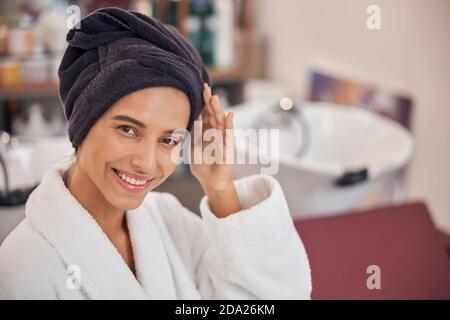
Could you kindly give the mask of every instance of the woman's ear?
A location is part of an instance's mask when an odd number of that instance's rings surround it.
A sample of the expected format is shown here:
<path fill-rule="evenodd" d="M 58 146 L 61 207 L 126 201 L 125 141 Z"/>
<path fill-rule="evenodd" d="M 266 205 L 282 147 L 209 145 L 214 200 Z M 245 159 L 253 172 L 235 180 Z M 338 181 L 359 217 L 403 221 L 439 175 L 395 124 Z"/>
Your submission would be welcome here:
<path fill-rule="evenodd" d="M 79 146 L 78 146 L 76 147 L 75 148 L 74 153 L 72 154 L 72 158 L 71 156 L 73 162 L 76 162 L 77 159 L 79 154 Z"/>

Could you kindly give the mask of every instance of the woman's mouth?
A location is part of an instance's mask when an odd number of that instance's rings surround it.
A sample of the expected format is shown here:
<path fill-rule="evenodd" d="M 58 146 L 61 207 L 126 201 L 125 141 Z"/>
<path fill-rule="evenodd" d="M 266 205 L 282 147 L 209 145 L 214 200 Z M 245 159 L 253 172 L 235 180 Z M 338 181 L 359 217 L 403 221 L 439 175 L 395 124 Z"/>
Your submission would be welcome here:
<path fill-rule="evenodd" d="M 145 190 L 154 178 L 149 178 L 133 174 L 115 168 L 111 168 L 114 174 L 115 179 L 119 185 L 127 191 L 132 192 L 141 192 Z"/>

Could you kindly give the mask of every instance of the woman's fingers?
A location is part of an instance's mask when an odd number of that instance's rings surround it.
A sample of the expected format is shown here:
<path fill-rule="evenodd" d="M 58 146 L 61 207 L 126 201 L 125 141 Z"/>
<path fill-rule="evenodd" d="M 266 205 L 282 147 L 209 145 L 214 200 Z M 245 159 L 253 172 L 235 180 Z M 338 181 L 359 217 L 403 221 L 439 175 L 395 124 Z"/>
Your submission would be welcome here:
<path fill-rule="evenodd" d="M 222 143 L 223 148 L 214 149 L 214 153 L 213 157 L 217 157 L 225 161 L 221 163 L 231 164 L 234 162 L 235 150 L 235 140 L 233 126 L 233 113 L 231 112 L 226 114 L 220 105 L 219 97 L 216 95 L 212 95 L 212 90 L 206 82 L 203 89 L 204 109 L 201 115 L 197 120 L 200 121 L 196 129 L 200 131 L 202 138 L 205 131 L 211 128 L 219 129 L 222 133 Z M 194 142 L 194 148 L 203 149 L 205 146 L 203 141 L 199 144 Z M 217 151 L 220 154 L 215 154 Z"/>
<path fill-rule="evenodd" d="M 210 126 L 210 115 L 211 113 L 208 106 L 208 102 L 210 99 L 209 93 L 209 89 L 206 83 L 204 85 L 203 92 L 204 108 L 202 113 L 203 117 L 203 124 L 205 129 L 209 128 Z"/>
<path fill-rule="evenodd" d="M 208 87 L 206 83 L 205 82 L 203 90 L 203 94 L 204 108 L 202 113 L 203 117 L 203 122 L 205 126 L 210 123 L 209 122 L 210 112 L 209 113 L 207 105 L 210 98 L 208 94 Z"/>
<path fill-rule="evenodd" d="M 205 130 L 211 127 L 216 127 L 217 125 L 217 121 L 215 117 L 213 108 L 211 104 L 212 96 L 212 92 L 210 87 L 206 84 L 205 83 L 204 98 L 204 112 L 207 119 L 206 120 L 204 116 L 204 121 L 207 126 L 205 126 Z"/>
<path fill-rule="evenodd" d="M 209 102 L 209 87 L 207 83 L 204 84 L 203 93 L 203 98 L 205 105 L 208 100 Z"/>
<path fill-rule="evenodd" d="M 204 88 L 203 96 L 205 104 L 205 115 L 206 113 L 208 118 L 207 120 L 209 124 L 213 127 L 218 129 L 223 130 L 225 116 L 223 111 L 220 105 L 219 97 L 216 95 L 212 96 L 212 91 L 208 84 L 205 83 Z M 206 123 L 205 118 L 204 121 Z"/>
<path fill-rule="evenodd" d="M 229 163 L 229 161 L 234 161 L 234 151 L 235 147 L 234 132 L 233 119 L 234 113 L 230 112 L 226 115 L 225 124 L 225 143 L 226 155 L 227 163 Z"/>
<path fill-rule="evenodd" d="M 234 116 L 233 112 L 228 112 L 226 116 L 226 122 L 225 120 L 226 127 L 227 129 L 231 129 L 232 131 L 233 127 L 233 116 Z"/>
<path fill-rule="evenodd" d="M 230 145 L 233 150 L 234 148 L 234 143 L 233 122 L 233 113 L 228 113 L 226 116 L 224 111 L 220 105 L 220 101 L 218 95 L 212 95 L 212 91 L 208 84 L 205 83 L 203 92 L 203 96 L 205 104 L 203 115 L 203 130 L 206 130 L 210 128 L 215 128 L 220 130 L 223 134 L 223 141 L 224 145 Z M 230 129 L 232 130 L 225 130 Z"/>
<path fill-rule="evenodd" d="M 216 129 L 217 128 L 221 130 L 224 131 L 225 119 L 225 114 L 223 110 L 220 105 L 219 97 L 216 95 L 214 95 L 211 99 L 211 104 L 214 114 L 215 119 L 217 123 Z"/>
<path fill-rule="evenodd" d="M 198 140 L 193 141 L 193 146 L 198 146 L 202 140 L 202 134 L 204 125 L 203 122 L 203 115 L 199 115 L 193 128 L 193 136 Z"/>

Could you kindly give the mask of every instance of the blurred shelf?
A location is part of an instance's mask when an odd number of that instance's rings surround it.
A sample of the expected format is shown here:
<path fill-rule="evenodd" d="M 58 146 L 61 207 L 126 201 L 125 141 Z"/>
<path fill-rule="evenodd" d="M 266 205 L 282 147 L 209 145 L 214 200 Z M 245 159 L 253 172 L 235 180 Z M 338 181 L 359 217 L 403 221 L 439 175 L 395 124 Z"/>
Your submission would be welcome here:
<path fill-rule="evenodd" d="M 50 83 L 34 84 L 23 84 L 15 86 L 0 86 L 0 100 L 45 97 L 58 97 L 58 82 L 48 82 Z M 243 83 L 248 77 L 246 73 L 236 68 L 225 69 L 211 68 L 208 71 L 214 85 L 222 86 L 230 84 Z"/>
<path fill-rule="evenodd" d="M 50 83 L 34 84 L 23 84 L 15 86 L 0 86 L 0 100 L 17 99 L 27 98 L 46 97 L 58 97 L 58 82 L 48 82 Z"/>

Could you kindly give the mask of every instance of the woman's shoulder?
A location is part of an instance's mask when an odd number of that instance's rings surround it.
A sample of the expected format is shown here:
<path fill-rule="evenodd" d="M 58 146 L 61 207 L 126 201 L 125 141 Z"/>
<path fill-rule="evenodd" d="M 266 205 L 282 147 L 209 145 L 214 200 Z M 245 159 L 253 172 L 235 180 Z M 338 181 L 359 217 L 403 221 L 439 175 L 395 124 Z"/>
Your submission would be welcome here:
<path fill-rule="evenodd" d="M 22 297 L 21 293 L 29 294 L 35 290 L 41 290 L 49 286 L 48 278 L 52 275 L 58 274 L 64 270 L 56 251 L 45 239 L 42 235 L 32 228 L 27 218 L 25 218 L 8 236 L 4 241 L 0 247 L 0 287 L 2 287 L 0 294 L 3 298 L 18 298 Z M 62 266 L 60 271 L 58 265 Z"/>
<path fill-rule="evenodd" d="M 7 256 L 11 255 L 11 258 L 23 256 L 20 254 L 24 252 L 30 253 L 30 257 L 38 250 L 45 246 L 45 241 L 42 235 L 41 235 L 32 227 L 28 218 L 25 218 L 5 239 L 0 247 L 0 257 L 4 258 L 6 254 Z M 5 259 L 1 259 L 2 262 Z"/>
<path fill-rule="evenodd" d="M 26 217 L 6 238 L 0 247 L 0 273 L 4 271 L 3 269 L 7 266 L 11 266 L 15 271 L 20 271 L 20 268 L 26 268 L 28 272 L 30 269 L 40 265 L 49 258 L 58 258 L 57 253 L 48 241 L 32 227 L 28 219 Z"/>

